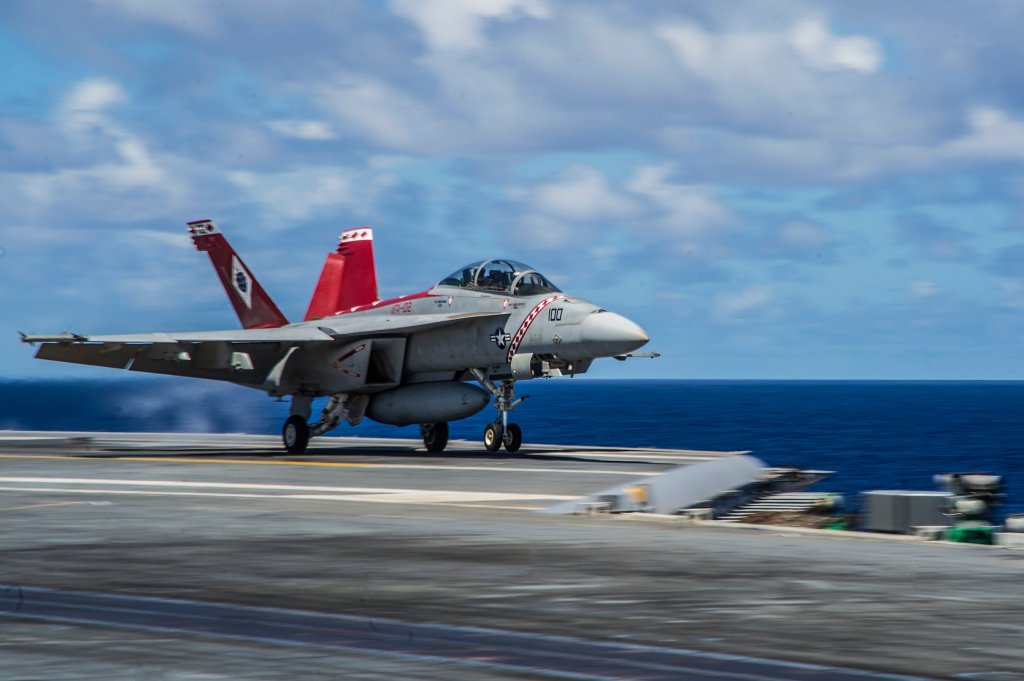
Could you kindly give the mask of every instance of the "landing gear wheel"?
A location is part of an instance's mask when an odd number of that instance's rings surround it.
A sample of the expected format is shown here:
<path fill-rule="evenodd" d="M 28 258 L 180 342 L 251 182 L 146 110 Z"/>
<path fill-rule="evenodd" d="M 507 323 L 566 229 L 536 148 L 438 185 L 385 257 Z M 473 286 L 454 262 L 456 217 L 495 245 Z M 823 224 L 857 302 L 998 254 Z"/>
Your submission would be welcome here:
<path fill-rule="evenodd" d="M 518 424 L 510 423 L 507 427 L 503 436 L 503 443 L 505 448 L 508 452 L 513 453 L 519 450 L 521 446 L 523 437 L 521 428 Z"/>
<path fill-rule="evenodd" d="M 302 454 L 307 448 L 310 436 L 310 431 L 306 419 L 298 415 L 292 415 L 285 422 L 282 433 L 282 438 L 285 449 L 291 454 Z"/>
<path fill-rule="evenodd" d="M 503 427 L 501 423 L 489 423 L 485 430 L 483 440 L 486 450 L 491 453 L 496 452 L 501 448 L 503 439 Z"/>
<path fill-rule="evenodd" d="M 438 453 L 443 452 L 447 445 L 449 437 L 449 427 L 447 422 L 440 422 L 436 423 L 422 424 L 420 430 L 424 443 L 428 451 L 432 453 Z"/>

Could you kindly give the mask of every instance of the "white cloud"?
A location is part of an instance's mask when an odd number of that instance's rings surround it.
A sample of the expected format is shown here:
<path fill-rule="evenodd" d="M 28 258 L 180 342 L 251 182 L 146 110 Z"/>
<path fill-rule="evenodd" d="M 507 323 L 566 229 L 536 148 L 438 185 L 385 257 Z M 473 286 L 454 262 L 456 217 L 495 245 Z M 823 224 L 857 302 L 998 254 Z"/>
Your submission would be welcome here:
<path fill-rule="evenodd" d="M 248 201 L 263 205 L 269 217 L 265 222 L 270 229 L 288 229 L 295 222 L 350 203 L 355 197 L 352 180 L 348 173 L 336 168 L 309 168 L 275 173 L 258 173 L 247 171 L 235 171 L 228 174 L 228 178 L 243 194 Z"/>
<path fill-rule="evenodd" d="M 267 127 L 276 132 L 285 136 L 304 140 L 323 141 L 336 139 L 337 135 L 330 125 L 322 121 L 302 120 L 273 120 L 266 122 Z"/>
<path fill-rule="evenodd" d="M 785 31 L 772 26 L 757 30 L 742 28 L 714 32 L 687 21 L 666 24 L 656 29 L 656 33 L 668 46 L 682 65 L 717 88 L 717 97 L 722 101 L 743 96 L 737 87 L 754 87 L 746 96 L 774 91 L 787 95 L 803 90 L 813 83 L 808 69 L 816 71 L 848 70 L 865 74 L 877 73 L 883 62 L 883 52 L 874 40 L 865 36 L 839 37 L 832 34 L 824 22 L 816 19 L 804 19 Z"/>
<path fill-rule="evenodd" d="M 944 138 L 922 137 L 892 131 L 891 141 L 832 138 L 828 130 L 806 136 L 773 136 L 685 127 L 669 127 L 662 130 L 660 137 L 664 145 L 689 158 L 704 159 L 704 173 L 736 180 L 780 183 L 833 182 L 860 182 L 894 174 L 956 168 L 970 169 L 968 164 L 1024 160 L 1024 119 L 1014 117 L 1005 111 L 989 107 L 972 107 L 962 114 L 961 134 Z"/>
<path fill-rule="evenodd" d="M 64 108 L 69 112 L 93 112 L 105 109 L 121 103 L 125 100 L 124 90 L 115 82 L 106 78 L 92 78 L 80 82 L 76 84 L 64 101 Z"/>
<path fill-rule="evenodd" d="M 530 199 L 536 210 L 559 219 L 578 221 L 602 221 L 615 220 L 638 213 L 638 206 L 621 192 L 613 189 L 604 175 L 590 167 L 575 165 L 565 170 L 560 178 L 554 182 L 536 187 L 532 192 Z"/>
<path fill-rule="evenodd" d="M 714 190 L 709 186 L 682 184 L 670 181 L 669 176 L 675 169 L 674 164 L 653 164 L 638 167 L 624 187 L 632 194 L 647 199 L 658 209 L 660 216 L 657 222 L 661 232 L 686 237 L 693 237 L 728 226 L 733 222 L 734 217 L 730 210 L 716 198 Z"/>
<path fill-rule="evenodd" d="M 774 293 L 771 287 L 763 284 L 755 284 L 737 292 L 719 294 L 715 297 L 713 311 L 714 318 L 719 321 L 731 321 L 736 318 L 764 307 L 772 301 Z"/>
<path fill-rule="evenodd" d="M 57 117 L 65 134 L 73 136 L 89 136 L 99 132 L 110 132 L 111 126 L 106 111 L 126 101 L 126 96 L 120 85 L 108 78 L 90 78 L 77 83 L 65 98 L 58 111 Z"/>
<path fill-rule="evenodd" d="M 845 68 L 866 73 L 876 73 L 883 62 L 882 50 L 874 40 L 863 36 L 843 38 L 833 35 L 822 21 L 815 19 L 809 19 L 800 22 L 791 29 L 787 37 L 789 42 L 812 67 L 825 70 Z"/>
<path fill-rule="evenodd" d="M 710 77 L 714 75 L 714 67 L 718 57 L 716 53 L 717 45 L 712 36 L 694 24 L 686 22 L 661 27 L 657 31 L 658 36 L 668 43 L 682 64 L 695 73 L 704 77 Z"/>
<path fill-rule="evenodd" d="M 778 233 L 778 241 L 781 246 L 797 250 L 811 251 L 823 248 L 828 243 L 828 233 L 822 226 L 802 221 L 792 221 L 783 225 Z"/>
<path fill-rule="evenodd" d="M 173 156 L 154 154 L 142 136 L 128 129 L 116 120 L 118 107 L 128 101 L 125 91 L 118 83 L 106 78 L 90 78 L 75 84 L 56 110 L 58 125 L 53 131 L 56 140 L 48 140 L 54 150 L 50 168 L 0 173 L 0 196 L 11 193 L 18 198 L 12 212 L 37 218 L 54 214 L 59 208 L 71 205 L 96 207 L 104 203 L 121 204 L 120 214 L 142 218 L 164 209 L 169 202 L 178 200 L 188 191 L 185 173 L 171 172 L 180 165 Z"/>
<path fill-rule="evenodd" d="M 118 240 L 129 245 L 137 245 L 141 243 L 148 243 L 156 247 L 192 253 L 194 247 L 189 239 L 183 238 L 181 231 L 164 231 L 152 229 L 130 229 L 117 232 Z"/>
<path fill-rule="evenodd" d="M 910 282 L 909 289 L 912 296 L 919 299 L 931 298 L 938 294 L 941 290 L 935 282 L 923 280 Z"/>
<path fill-rule="evenodd" d="M 543 244 L 547 249 L 567 247 L 579 242 L 586 234 L 587 230 L 576 224 L 553 218 L 549 216 L 532 213 L 519 217 L 515 221 L 517 238 L 525 239 L 527 243 Z"/>
<path fill-rule="evenodd" d="M 449 136 L 450 132 L 432 109 L 401 90 L 367 78 L 353 77 L 343 77 L 330 84 L 324 84 L 317 87 L 315 96 L 325 111 L 336 116 L 342 128 L 349 130 L 356 136 L 363 136 L 384 147 L 410 151 L 423 151 L 431 147 L 439 134 L 445 137 Z"/>
<path fill-rule="evenodd" d="M 659 257 L 696 256 L 702 258 L 724 255 L 727 250 L 725 237 L 738 225 L 735 216 L 710 187 L 676 182 L 670 177 L 675 171 L 674 164 L 641 164 L 634 166 L 628 176 L 616 180 L 590 166 L 575 164 L 564 169 L 554 178 L 528 186 L 518 185 L 506 191 L 506 196 L 514 205 L 516 230 L 525 230 L 529 237 L 554 245 L 566 245 L 574 241 L 617 254 L 621 258 L 635 257 L 637 249 L 650 249 L 658 252 Z"/>
<path fill-rule="evenodd" d="M 372 162 L 368 170 L 338 166 L 313 166 L 277 172 L 231 171 L 226 176 L 239 193 L 242 200 L 261 206 L 260 222 L 267 230 L 278 231 L 294 228 L 296 222 L 320 216 L 372 215 L 382 192 L 393 186 L 396 177 L 386 168 L 374 170 Z"/>
<path fill-rule="evenodd" d="M 204 0 L 176 0 L 172 2 L 154 2 L 150 0 L 91 0 L 94 4 L 105 9 L 116 12 L 133 19 L 167 25 L 189 33 L 208 35 L 215 33 L 219 27 L 212 11 L 216 6 Z"/>
<path fill-rule="evenodd" d="M 395 13 L 410 20 L 419 28 L 428 44 L 435 51 L 466 51 L 477 50 L 484 46 L 483 33 L 487 21 L 494 20 L 512 21 L 524 17 L 534 19 L 544 19 L 550 16 L 550 11 L 543 0 L 393 0 L 392 6 Z"/>
<path fill-rule="evenodd" d="M 1015 159 L 1024 158 L 1024 121 L 1013 118 L 1005 112 L 991 107 L 972 107 L 967 114 L 968 133 L 947 143 L 941 151 L 942 155 L 952 159 Z"/>

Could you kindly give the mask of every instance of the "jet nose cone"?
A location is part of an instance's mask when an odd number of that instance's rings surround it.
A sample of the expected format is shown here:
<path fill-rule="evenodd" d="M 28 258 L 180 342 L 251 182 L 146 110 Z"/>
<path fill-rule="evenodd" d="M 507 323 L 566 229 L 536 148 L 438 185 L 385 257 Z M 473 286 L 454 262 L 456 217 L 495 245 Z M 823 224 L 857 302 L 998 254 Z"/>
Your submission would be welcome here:
<path fill-rule="evenodd" d="M 582 326 L 582 339 L 584 347 L 595 357 L 608 357 L 626 354 L 643 346 L 649 341 L 649 336 L 642 328 L 630 320 L 620 315 L 609 312 L 596 312 L 585 317 Z"/>

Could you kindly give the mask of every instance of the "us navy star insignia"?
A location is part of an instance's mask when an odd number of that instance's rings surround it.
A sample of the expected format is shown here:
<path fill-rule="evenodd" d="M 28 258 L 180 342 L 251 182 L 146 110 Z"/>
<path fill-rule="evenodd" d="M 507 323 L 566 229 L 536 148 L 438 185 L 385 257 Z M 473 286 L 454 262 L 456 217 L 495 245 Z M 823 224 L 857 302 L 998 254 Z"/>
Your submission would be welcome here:
<path fill-rule="evenodd" d="M 511 335 L 505 332 L 504 327 L 498 327 L 493 334 L 490 335 L 490 341 L 495 343 L 499 349 L 505 349 L 507 345 L 511 340 Z"/>

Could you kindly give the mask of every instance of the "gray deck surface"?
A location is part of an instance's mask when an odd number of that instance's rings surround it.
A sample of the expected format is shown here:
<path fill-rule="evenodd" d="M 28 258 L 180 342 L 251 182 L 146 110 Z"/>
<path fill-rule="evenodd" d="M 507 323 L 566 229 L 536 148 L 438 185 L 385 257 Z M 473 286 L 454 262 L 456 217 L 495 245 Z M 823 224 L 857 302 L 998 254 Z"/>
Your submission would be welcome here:
<path fill-rule="evenodd" d="M 430 456 L 414 442 L 322 438 L 316 450 L 298 458 L 258 456 L 277 449 L 276 437 L 56 434 L 0 433 L 0 622 L 0 679 L 486 679 L 537 678 L 840 679 L 865 677 L 851 672 L 737 659 L 744 656 L 899 674 L 1013 681 L 1024 679 L 1024 552 L 993 548 L 816 536 L 690 525 L 673 520 L 615 516 L 545 516 L 530 510 L 721 453 L 527 446 L 520 456 L 487 455 L 477 443 L 456 443 L 450 456 Z"/>

